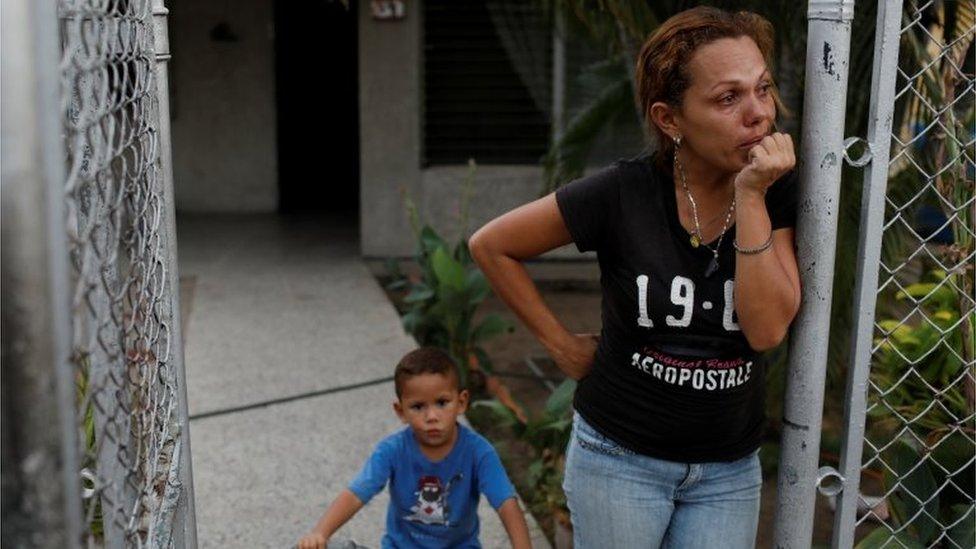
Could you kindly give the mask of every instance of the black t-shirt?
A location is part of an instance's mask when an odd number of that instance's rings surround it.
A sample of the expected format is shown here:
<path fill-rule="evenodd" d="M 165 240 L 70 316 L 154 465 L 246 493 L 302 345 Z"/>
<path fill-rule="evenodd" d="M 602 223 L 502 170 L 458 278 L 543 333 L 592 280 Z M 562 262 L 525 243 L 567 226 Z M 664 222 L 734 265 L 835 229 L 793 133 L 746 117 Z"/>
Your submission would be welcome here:
<path fill-rule="evenodd" d="M 721 244 L 718 271 L 707 278 L 703 275 L 714 254 L 704 246 L 693 248 L 678 216 L 673 178 L 646 157 L 619 161 L 595 174 L 574 181 L 556 191 L 557 203 L 570 234 L 580 251 L 596 251 L 601 272 L 602 304 L 602 333 L 591 372 L 580 381 L 574 400 L 574 408 L 601 433 L 632 451 L 662 459 L 693 463 L 736 460 L 757 449 L 764 422 L 764 360 L 750 348 L 735 319 L 733 296 L 735 227 L 730 227 Z M 766 205 L 773 229 L 795 226 L 797 173 L 792 171 L 775 182 L 766 193 Z"/>

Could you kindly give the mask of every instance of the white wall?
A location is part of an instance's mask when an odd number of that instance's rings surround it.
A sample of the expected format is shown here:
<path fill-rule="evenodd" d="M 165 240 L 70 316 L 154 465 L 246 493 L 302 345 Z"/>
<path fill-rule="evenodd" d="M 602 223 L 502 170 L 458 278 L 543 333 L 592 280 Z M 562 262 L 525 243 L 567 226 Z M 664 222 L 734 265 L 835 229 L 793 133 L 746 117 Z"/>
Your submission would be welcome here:
<path fill-rule="evenodd" d="M 278 200 L 273 25 L 273 3 L 269 0 L 170 0 L 167 4 L 170 11 L 169 26 L 172 59 L 170 63 L 173 159 L 177 209 L 184 212 L 268 212 L 276 210 Z M 211 31 L 218 23 L 225 23 L 238 41 L 213 41 Z"/>

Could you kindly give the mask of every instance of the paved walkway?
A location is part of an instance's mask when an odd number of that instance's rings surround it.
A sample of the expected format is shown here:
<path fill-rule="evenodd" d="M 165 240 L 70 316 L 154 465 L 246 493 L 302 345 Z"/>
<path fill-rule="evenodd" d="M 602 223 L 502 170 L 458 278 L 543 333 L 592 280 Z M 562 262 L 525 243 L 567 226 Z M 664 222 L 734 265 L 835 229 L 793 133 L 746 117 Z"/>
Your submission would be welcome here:
<path fill-rule="evenodd" d="M 358 255 L 358 236 L 351 224 L 269 216 L 182 216 L 178 225 L 194 485 L 200 547 L 288 547 L 317 520 L 329 501 L 348 483 L 377 441 L 400 426 L 392 410 L 392 368 L 398 358 L 416 345 L 402 330 L 396 313 Z M 368 546 L 377 548 L 383 530 L 387 499 L 385 492 L 376 498 L 339 532 Z M 487 547 L 505 547 L 508 543 L 501 522 L 482 500 L 482 543 Z M 537 547 L 549 547 L 531 516 L 527 516 Z"/>

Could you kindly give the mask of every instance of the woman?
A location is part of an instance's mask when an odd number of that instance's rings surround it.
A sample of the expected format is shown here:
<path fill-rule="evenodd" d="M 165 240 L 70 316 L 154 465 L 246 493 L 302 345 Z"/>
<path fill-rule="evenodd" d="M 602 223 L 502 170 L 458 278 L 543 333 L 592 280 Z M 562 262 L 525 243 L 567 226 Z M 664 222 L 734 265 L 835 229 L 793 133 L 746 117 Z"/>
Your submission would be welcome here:
<path fill-rule="evenodd" d="M 470 239 L 471 252 L 496 291 L 549 351 L 565 374 L 580 381 L 574 398 L 575 415 L 564 480 L 577 547 L 754 547 L 762 476 L 757 455 L 763 423 L 763 360 L 759 353 L 781 342 L 800 305 L 800 288 L 794 248 L 795 194 L 794 150 L 790 136 L 775 132 L 777 101 L 768 65 L 772 55 L 772 30 L 768 21 L 754 14 L 700 7 L 674 15 L 652 34 L 642 48 L 637 65 L 638 92 L 643 111 L 660 144 L 653 157 L 622 161 L 489 222 Z M 572 242 L 582 251 L 596 250 L 601 271 L 603 328 L 599 338 L 569 333 L 545 304 L 520 261 Z"/>

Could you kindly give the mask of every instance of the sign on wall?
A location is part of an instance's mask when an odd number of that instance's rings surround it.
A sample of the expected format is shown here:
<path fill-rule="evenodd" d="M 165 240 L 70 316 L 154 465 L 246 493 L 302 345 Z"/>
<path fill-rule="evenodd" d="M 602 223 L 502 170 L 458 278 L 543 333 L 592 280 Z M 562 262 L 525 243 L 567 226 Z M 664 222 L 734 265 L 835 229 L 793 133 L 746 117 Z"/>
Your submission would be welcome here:
<path fill-rule="evenodd" d="M 371 11 L 373 19 L 378 20 L 401 20 L 405 18 L 405 1 L 401 0 L 373 0 L 371 3 Z"/>

